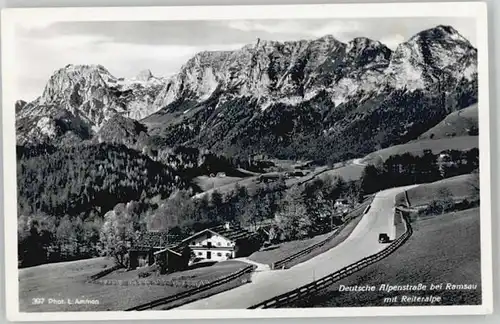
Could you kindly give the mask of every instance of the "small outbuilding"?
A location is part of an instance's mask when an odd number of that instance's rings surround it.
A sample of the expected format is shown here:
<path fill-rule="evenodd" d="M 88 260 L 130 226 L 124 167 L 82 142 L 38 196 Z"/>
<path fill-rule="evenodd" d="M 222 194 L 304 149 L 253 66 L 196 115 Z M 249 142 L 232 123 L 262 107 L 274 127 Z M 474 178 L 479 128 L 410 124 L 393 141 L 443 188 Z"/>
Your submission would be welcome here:
<path fill-rule="evenodd" d="M 154 252 L 154 257 L 155 263 L 159 265 L 161 273 L 181 271 L 187 268 L 192 255 L 191 251 L 188 246 L 170 246 L 158 251 Z"/>
<path fill-rule="evenodd" d="M 151 265 L 155 263 L 155 253 L 166 248 L 168 246 L 172 246 L 180 242 L 180 237 L 172 235 L 167 232 L 152 232 L 145 232 L 140 235 L 136 242 L 133 242 L 132 246 L 129 249 L 129 264 L 128 268 L 132 270 L 137 268 Z"/>
<path fill-rule="evenodd" d="M 152 248 L 144 247 L 134 247 L 129 249 L 129 264 L 128 268 L 132 270 L 140 267 L 149 266 L 154 263 L 154 251 Z"/>

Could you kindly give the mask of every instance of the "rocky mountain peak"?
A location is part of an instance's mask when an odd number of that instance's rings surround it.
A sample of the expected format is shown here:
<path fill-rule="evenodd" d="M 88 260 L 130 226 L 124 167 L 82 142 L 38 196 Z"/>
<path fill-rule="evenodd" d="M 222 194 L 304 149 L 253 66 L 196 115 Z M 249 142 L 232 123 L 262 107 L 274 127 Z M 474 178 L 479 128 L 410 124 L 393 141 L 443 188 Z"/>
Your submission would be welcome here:
<path fill-rule="evenodd" d="M 44 104 L 63 100 L 69 103 L 74 101 L 79 102 L 81 98 L 72 97 L 73 94 L 81 94 L 84 89 L 89 89 L 91 93 L 90 92 L 91 97 L 95 91 L 101 93 L 103 88 L 105 88 L 109 82 L 116 82 L 116 79 L 110 74 L 108 70 L 101 65 L 74 65 L 70 64 L 65 67 L 56 71 L 50 78 L 44 90 L 40 103 Z"/>
<path fill-rule="evenodd" d="M 451 55 L 460 54 L 466 54 L 467 51 L 476 51 L 472 44 L 455 29 L 450 26 L 439 25 L 439 26 L 422 31 L 410 38 L 407 42 L 400 44 L 400 46 L 411 46 L 420 48 L 420 51 L 433 50 L 442 49 L 451 51 Z"/>
<path fill-rule="evenodd" d="M 17 112 L 24 108 L 26 106 L 27 102 L 23 100 L 17 100 L 15 103 L 15 111 Z"/>
<path fill-rule="evenodd" d="M 392 54 L 392 52 L 389 48 L 378 41 L 363 37 L 357 37 L 352 40 L 347 44 L 346 51 L 347 56 L 350 57 L 354 65 L 358 67 L 362 66 L 368 68 L 372 66 L 372 64 L 382 65 L 386 66 L 388 64 Z"/>
<path fill-rule="evenodd" d="M 361 37 L 356 37 L 347 43 L 347 45 L 346 52 L 350 52 L 353 51 L 358 52 L 368 48 L 379 48 L 383 49 L 388 48 L 379 41 L 378 41 L 370 39 L 371 38 Z"/>
<path fill-rule="evenodd" d="M 338 50 L 344 51 L 346 47 L 346 44 L 340 41 L 331 35 L 326 35 L 316 39 L 311 40 L 307 42 L 307 46 L 310 51 L 318 52 L 318 53 L 323 55 L 327 55 Z"/>
<path fill-rule="evenodd" d="M 477 51 L 466 38 L 461 35 L 453 27 L 440 25 L 434 28 L 428 29 L 421 32 L 412 37 L 407 41 L 399 45 L 393 54 L 391 60 L 391 64 L 388 72 L 393 78 L 393 84 L 398 88 L 405 87 L 409 89 L 423 88 L 427 85 L 431 83 L 448 79 L 465 77 L 467 79 L 472 80 L 477 72 Z"/>
<path fill-rule="evenodd" d="M 430 41 L 442 41 L 447 39 L 456 40 L 466 40 L 456 29 L 451 26 L 445 25 L 438 25 L 438 26 L 428 29 L 422 31 L 413 36 L 410 40 L 423 39 Z"/>
<path fill-rule="evenodd" d="M 171 112 L 187 114 L 193 106 L 210 108 L 210 113 L 216 115 L 230 100 L 242 100 L 236 107 L 244 107 L 239 113 L 248 108 L 244 102 L 252 102 L 253 108 L 260 112 L 282 105 L 297 107 L 317 98 L 324 100 L 324 107 L 333 110 L 340 105 L 400 89 L 429 89 L 438 82 L 453 85 L 465 79 L 465 83 L 473 84 L 477 78 L 477 61 L 475 48 L 451 26 L 438 26 L 419 33 L 397 47 L 394 52 L 380 42 L 364 37 L 358 37 L 344 44 L 330 34 L 313 40 L 275 41 L 258 39 L 253 43 L 232 51 L 204 51 L 196 54 L 183 65 L 177 74 L 168 79 L 157 78 L 147 69 L 130 80 L 114 78 L 102 65 L 69 65 L 55 72 L 48 82 L 42 97 L 20 109 L 19 118 L 30 117 L 26 129 L 36 124 L 40 116 L 46 117 L 48 125 L 54 122 L 55 112 L 62 110 L 70 112 L 64 116 L 69 129 L 79 123 L 87 125 L 95 133 L 116 114 L 138 120 L 149 116 L 148 120 L 154 119 L 154 112 L 164 109 L 159 115 L 167 115 Z M 119 124 L 130 130 L 133 125 L 113 119 L 108 130 Z M 38 127 L 45 132 L 49 127 Z"/>
<path fill-rule="evenodd" d="M 319 42 L 332 43 L 343 43 L 340 41 L 332 35 L 330 34 L 326 34 L 328 35 L 325 35 L 316 39 L 315 41 Z"/>
<path fill-rule="evenodd" d="M 76 72 L 91 71 L 96 71 L 109 74 L 109 72 L 103 65 L 99 64 L 68 64 L 63 68 L 58 71 Z"/>
<path fill-rule="evenodd" d="M 19 110 L 16 117 L 24 121 L 20 124 L 27 130 L 31 127 L 35 130 L 30 132 L 34 136 L 24 136 L 23 141 L 31 141 L 30 137 L 37 137 L 43 139 L 63 135 L 67 132 L 72 132 L 78 137 L 87 138 L 98 131 L 106 121 L 116 115 L 123 115 L 136 119 L 141 119 L 154 112 L 152 103 L 166 80 L 153 77 L 149 71 L 140 74 L 141 81 L 132 79 L 128 80 L 115 78 L 108 70 L 101 65 L 74 65 L 70 64 L 56 71 L 48 81 L 41 97 L 25 106 L 26 108 Z M 61 128 L 53 125 L 66 125 Z M 37 138 L 32 138 L 35 143 Z M 39 136 L 34 134 L 43 134 Z"/>

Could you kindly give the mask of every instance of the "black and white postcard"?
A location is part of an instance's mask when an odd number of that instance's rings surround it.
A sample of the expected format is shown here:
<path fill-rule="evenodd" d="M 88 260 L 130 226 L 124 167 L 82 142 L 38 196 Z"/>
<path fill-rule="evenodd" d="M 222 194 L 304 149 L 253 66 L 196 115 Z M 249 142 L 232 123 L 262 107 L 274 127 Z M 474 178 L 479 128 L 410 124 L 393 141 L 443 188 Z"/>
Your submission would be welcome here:
<path fill-rule="evenodd" d="M 307 317 L 398 315 L 485 314 L 492 312 L 492 288 L 487 17 L 485 3 L 362 4 L 263 6 L 10 9 L 2 11 L 3 143 L 7 311 L 10 320 L 49 320 Z"/>

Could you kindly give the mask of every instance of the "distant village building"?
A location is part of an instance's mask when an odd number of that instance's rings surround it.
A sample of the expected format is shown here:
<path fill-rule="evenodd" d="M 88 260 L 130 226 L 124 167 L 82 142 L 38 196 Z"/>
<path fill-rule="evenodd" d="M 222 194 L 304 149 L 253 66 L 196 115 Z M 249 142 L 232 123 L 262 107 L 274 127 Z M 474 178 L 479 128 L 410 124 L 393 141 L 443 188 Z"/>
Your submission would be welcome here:
<path fill-rule="evenodd" d="M 344 208 L 349 207 L 349 203 L 347 199 L 346 199 L 340 198 L 342 199 L 336 199 L 335 203 L 334 204 L 334 208 L 339 208 L 343 209 Z"/>
<path fill-rule="evenodd" d="M 263 174 L 258 177 L 258 182 L 261 183 L 266 183 L 271 182 L 278 181 L 280 177 L 279 174 Z"/>
<path fill-rule="evenodd" d="M 286 171 L 285 176 L 289 178 L 292 177 L 302 177 L 306 175 L 307 173 L 303 171 L 289 171 L 291 172 L 287 172 Z"/>
<path fill-rule="evenodd" d="M 256 251 L 260 248 L 260 241 L 257 235 L 230 223 L 223 225 L 203 230 L 185 239 L 181 244 L 187 245 L 193 253 L 195 257 L 208 260 L 220 261 L 242 256 L 246 256 Z"/>
<path fill-rule="evenodd" d="M 314 161 L 308 161 L 294 165 L 295 170 L 296 169 L 303 170 L 309 169 L 314 165 Z"/>

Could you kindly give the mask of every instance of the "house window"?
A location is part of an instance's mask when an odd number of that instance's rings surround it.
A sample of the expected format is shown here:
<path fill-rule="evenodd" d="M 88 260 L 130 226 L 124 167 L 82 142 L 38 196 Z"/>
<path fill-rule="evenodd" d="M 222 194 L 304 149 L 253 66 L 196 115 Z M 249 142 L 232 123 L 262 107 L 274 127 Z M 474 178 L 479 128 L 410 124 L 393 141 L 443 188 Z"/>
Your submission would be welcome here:
<path fill-rule="evenodd" d="M 219 256 L 222 256 L 222 254 L 223 253 L 219 252 L 218 251 L 217 256 L 221 257 Z"/>
<path fill-rule="evenodd" d="M 221 242 L 217 242 L 217 246 L 221 246 Z"/>
<path fill-rule="evenodd" d="M 198 256 L 201 256 L 202 254 L 202 252 L 198 252 Z"/>
<path fill-rule="evenodd" d="M 227 242 L 227 246 L 231 246 L 231 242 Z"/>
<path fill-rule="evenodd" d="M 231 253 L 226 253 L 226 257 L 230 257 L 231 255 Z"/>
<path fill-rule="evenodd" d="M 196 244 L 193 240 L 193 242 L 191 242 L 191 245 L 195 245 Z"/>

